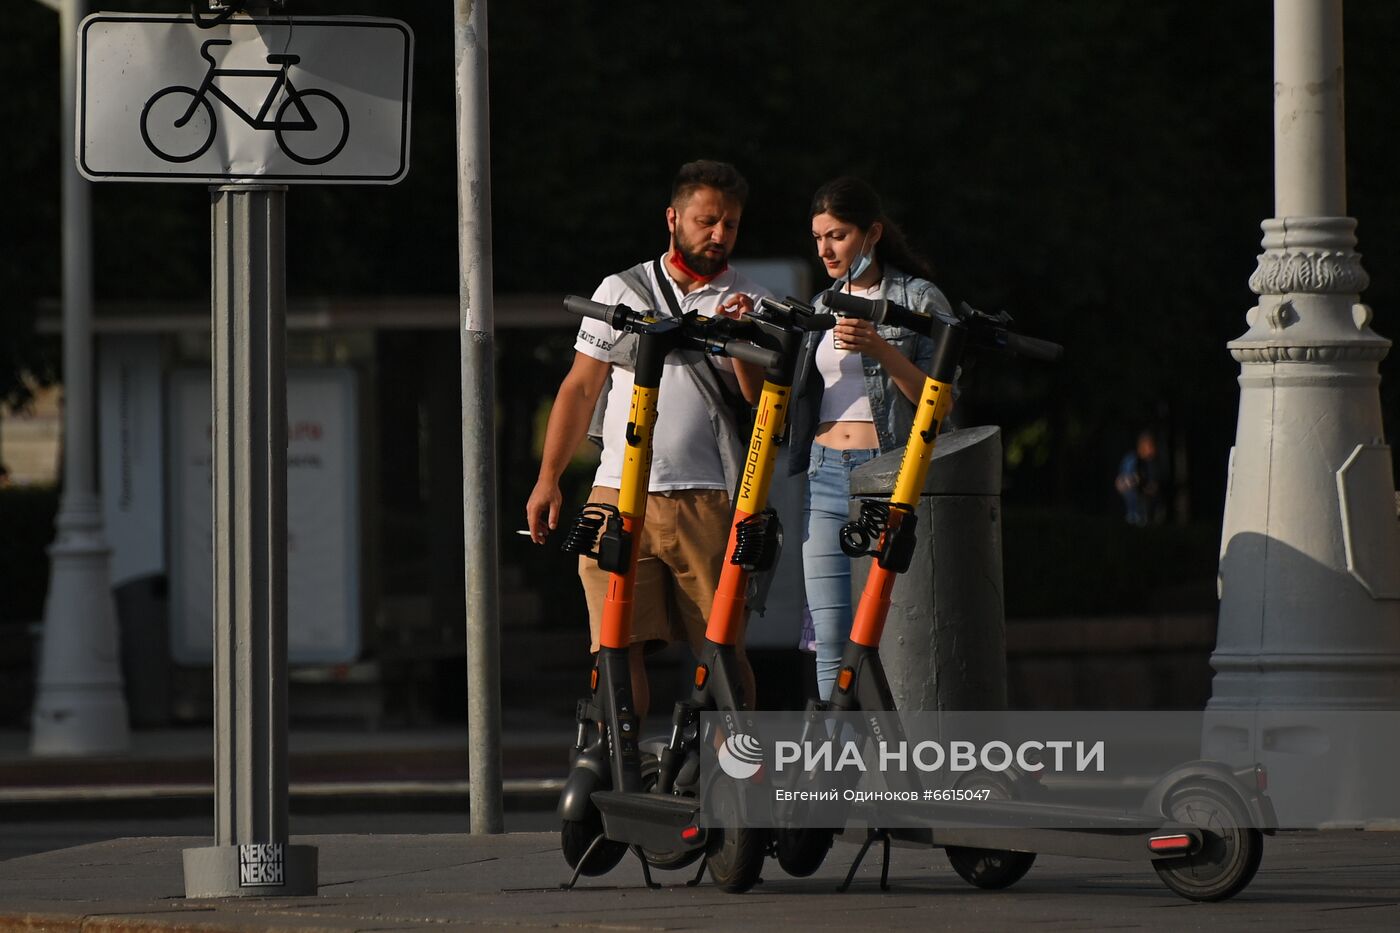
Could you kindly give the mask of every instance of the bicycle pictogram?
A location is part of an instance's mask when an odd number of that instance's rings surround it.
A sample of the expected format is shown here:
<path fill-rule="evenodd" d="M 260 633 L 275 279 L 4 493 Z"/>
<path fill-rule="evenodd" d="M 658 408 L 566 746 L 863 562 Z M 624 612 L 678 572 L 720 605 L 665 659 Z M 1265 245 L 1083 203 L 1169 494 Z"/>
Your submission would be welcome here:
<path fill-rule="evenodd" d="M 281 150 L 291 159 L 306 165 L 318 165 L 332 160 L 345 146 L 349 131 L 349 116 L 342 102 L 329 92 L 317 88 L 297 89 L 290 80 L 288 69 L 301 61 L 298 55 L 272 52 L 265 57 L 268 64 L 278 66 L 272 69 L 235 69 L 218 67 L 210 50 L 212 46 L 233 45 L 230 39 L 208 39 L 201 46 L 200 55 L 210 64 L 198 89 L 179 85 L 163 88 L 149 98 L 142 111 L 139 128 L 147 148 L 166 161 L 180 163 L 196 160 L 210 148 L 218 131 L 215 110 L 209 99 L 213 95 L 254 130 L 272 130 Z M 221 77 L 240 78 L 269 77 L 274 80 L 256 115 L 249 114 L 214 81 Z M 267 115 L 282 97 L 272 120 Z"/>

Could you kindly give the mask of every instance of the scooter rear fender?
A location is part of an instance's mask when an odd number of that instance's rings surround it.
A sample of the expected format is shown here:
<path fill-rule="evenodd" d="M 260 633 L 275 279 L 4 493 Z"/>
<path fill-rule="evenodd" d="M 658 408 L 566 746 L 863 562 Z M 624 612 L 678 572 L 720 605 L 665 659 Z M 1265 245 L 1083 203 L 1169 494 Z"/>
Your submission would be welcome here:
<path fill-rule="evenodd" d="M 1205 781 L 1220 785 L 1236 796 L 1246 809 L 1254 828 L 1273 835 L 1277 827 L 1277 817 L 1271 801 L 1267 795 L 1258 789 L 1253 765 L 1234 770 L 1219 761 L 1197 760 L 1175 767 L 1156 782 L 1144 800 L 1143 811 L 1165 815 L 1167 801 L 1173 791 L 1184 782 Z"/>

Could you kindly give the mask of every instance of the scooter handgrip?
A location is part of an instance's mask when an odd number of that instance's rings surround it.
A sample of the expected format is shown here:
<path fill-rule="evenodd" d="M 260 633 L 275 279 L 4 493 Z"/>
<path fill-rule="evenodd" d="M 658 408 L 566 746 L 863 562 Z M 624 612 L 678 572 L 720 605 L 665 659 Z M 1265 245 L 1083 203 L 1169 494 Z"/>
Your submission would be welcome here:
<path fill-rule="evenodd" d="M 876 309 L 876 303 L 871 300 L 848 294 L 835 289 L 831 289 L 823 294 L 823 302 L 829 308 L 840 313 L 844 316 L 870 320 Z"/>
<path fill-rule="evenodd" d="M 867 320 L 874 324 L 885 324 L 901 326 L 919 333 L 930 334 L 934 325 L 934 320 L 930 315 L 908 309 L 887 299 L 871 300 L 858 297 L 832 289 L 825 293 L 826 306 L 846 316 Z"/>
<path fill-rule="evenodd" d="M 1049 341 L 1012 333 L 1007 333 L 1006 349 L 1020 356 L 1053 362 L 1059 359 L 1063 353 L 1063 346 Z"/>
<path fill-rule="evenodd" d="M 780 352 L 763 348 L 743 339 L 731 339 L 724 342 L 724 353 L 732 358 L 757 365 L 767 370 L 776 368 L 782 362 L 782 356 Z"/>
<path fill-rule="evenodd" d="M 609 319 L 614 306 L 610 306 L 574 295 L 569 295 L 564 298 L 564 306 L 567 311 L 579 316 L 592 318 L 606 322 L 611 323 Z"/>

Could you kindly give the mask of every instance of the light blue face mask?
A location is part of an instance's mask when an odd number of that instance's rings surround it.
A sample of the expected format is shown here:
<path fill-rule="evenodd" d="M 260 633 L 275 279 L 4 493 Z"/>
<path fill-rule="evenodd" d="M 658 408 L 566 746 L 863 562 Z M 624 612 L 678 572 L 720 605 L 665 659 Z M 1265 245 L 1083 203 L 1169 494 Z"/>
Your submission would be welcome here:
<path fill-rule="evenodd" d="M 863 241 L 862 251 L 848 269 L 847 278 L 848 287 L 857 279 L 861 277 L 873 264 L 874 254 L 874 247 L 866 252 Z M 868 233 L 864 239 L 868 240 Z"/>

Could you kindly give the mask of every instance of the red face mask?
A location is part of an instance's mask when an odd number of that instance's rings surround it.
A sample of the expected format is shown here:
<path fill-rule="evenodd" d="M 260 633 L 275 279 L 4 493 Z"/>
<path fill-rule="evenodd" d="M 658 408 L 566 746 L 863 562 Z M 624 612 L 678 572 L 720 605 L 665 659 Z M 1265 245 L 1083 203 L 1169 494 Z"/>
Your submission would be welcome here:
<path fill-rule="evenodd" d="M 727 262 L 716 271 L 708 275 L 702 274 L 692 268 L 685 260 L 678 250 L 673 250 L 668 256 L 668 262 L 676 269 L 688 277 L 703 284 L 708 283 L 728 270 Z"/>

